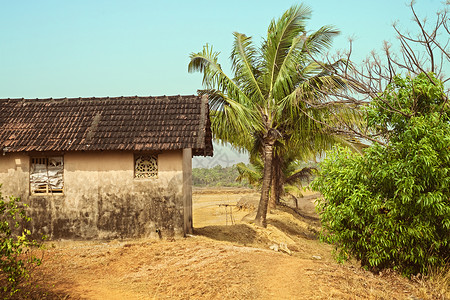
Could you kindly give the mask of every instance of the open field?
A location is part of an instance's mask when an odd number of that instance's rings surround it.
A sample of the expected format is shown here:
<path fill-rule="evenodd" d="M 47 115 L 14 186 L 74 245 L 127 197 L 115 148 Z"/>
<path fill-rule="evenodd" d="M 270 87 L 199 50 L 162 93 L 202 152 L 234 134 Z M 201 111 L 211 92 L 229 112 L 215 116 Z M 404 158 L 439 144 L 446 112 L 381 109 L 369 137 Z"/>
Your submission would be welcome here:
<path fill-rule="evenodd" d="M 259 228 L 248 222 L 252 217 L 252 211 L 222 204 L 233 205 L 257 201 L 258 196 L 251 191 L 203 191 L 194 192 L 194 220 L 195 234 L 185 239 L 169 240 L 83 241 L 61 241 L 48 243 L 43 265 L 34 276 L 39 285 L 28 297 L 54 299 L 416 299 L 424 297 L 419 285 L 392 273 L 376 275 L 361 269 L 356 263 L 338 264 L 332 259 L 330 246 L 317 241 L 317 232 L 320 228 L 311 197 L 306 197 L 299 203 L 300 213 L 295 213 L 292 209 L 281 207 L 268 215 L 268 229 Z"/>

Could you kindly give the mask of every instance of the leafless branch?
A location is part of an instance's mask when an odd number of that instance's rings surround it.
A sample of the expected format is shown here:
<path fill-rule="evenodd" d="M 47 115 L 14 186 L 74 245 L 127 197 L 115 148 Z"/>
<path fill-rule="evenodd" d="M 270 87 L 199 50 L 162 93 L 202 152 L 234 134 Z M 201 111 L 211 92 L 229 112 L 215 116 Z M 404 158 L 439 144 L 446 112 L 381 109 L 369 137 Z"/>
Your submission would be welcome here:
<path fill-rule="evenodd" d="M 347 51 L 334 57 L 328 57 L 324 63 L 311 56 L 311 58 L 330 74 L 337 77 L 347 85 L 345 90 L 328 89 L 325 85 L 318 92 L 323 96 L 318 100 L 312 101 L 302 100 L 308 107 L 329 109 L 346 106 L 351 110 L 368 104 L 370 100 L 376 100 L 383 105 L 386 110 L 409 118 L 415 114 L 414 109 L 411 114 L 405 113 L 401 106 L 399 101 L 393 103 L 385 100 L 380 96 L 395 76 L 403 74 L 410 75 L 416 75 L 424 73 L 433 84 L 438 84 L 428 72 L 433 72 L 443 83 L 449 82 L 450 78 L 444 71 L 448 72 L 450 64 L 449 14 L 447 9 L 437 12 L 435 21 L 431 23 L 421 19 L 414 8 L 414 4 L 412 1 L 409 6 L 413 16 L 413 22 L 418 26 L 418 35 L 414 36 L 401 30 L 398 24 L 394 23 L 393 28 L 396 32 L 399 43 L 399 49 L 395 52 L 391 44 L 384 41 L 382 59 L 374 51 L 359 67 L 351 60 L 354 46 L 353 41 L 349 39 L 349 47 Z M 333 121 L 329 123 L 320 121 L 304 111 L 310 118 L 336 133 L 358 137 L 377 143 L 385 145 L 389 137 L 388 132 L 367 132 L 367 129 L 357 128 L 346 120 L 330 110 L 333 115 Z M 444 103 L 448 104 L 449 88 L 445 94 Z"/>

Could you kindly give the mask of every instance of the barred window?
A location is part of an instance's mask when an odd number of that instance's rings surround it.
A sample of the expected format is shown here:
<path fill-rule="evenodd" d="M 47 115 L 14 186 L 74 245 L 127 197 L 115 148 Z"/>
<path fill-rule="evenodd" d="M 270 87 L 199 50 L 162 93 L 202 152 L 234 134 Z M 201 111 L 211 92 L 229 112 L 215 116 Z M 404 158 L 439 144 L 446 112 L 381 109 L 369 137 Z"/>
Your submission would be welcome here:
<path fill-rule="evenodd" d="M 63 193 L 64 182 L 63 179 L 63 156 L 53 156 L 51 157 L 31 157 L 30 176 L 30 190 L 32 194 L 40 194 L 59 193 Z"/>
<path fill-rule="evenodd" d="M 157 178 L 158 172 L 158 166 L 157 155 L 138 155 L 140 156 L 135 156 L 135 178 Z"/>

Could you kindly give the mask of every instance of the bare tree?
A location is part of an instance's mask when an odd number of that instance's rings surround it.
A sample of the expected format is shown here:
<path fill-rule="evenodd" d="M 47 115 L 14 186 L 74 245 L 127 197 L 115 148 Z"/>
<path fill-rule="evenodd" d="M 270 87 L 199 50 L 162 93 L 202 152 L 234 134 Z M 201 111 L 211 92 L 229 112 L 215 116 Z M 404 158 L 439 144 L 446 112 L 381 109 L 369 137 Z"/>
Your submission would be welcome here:
<path fill-rule="evenodd" d="M 409 4 L 414 22 L 418 29 L 416 35 L 401 30 L 398 23 L 393 24 L 399 43 L 399 48 L 395 52 L 392 45 L 385 40 L 381 56 L 373 51 L 363 64 L 358 66 L 352 60 L 353 44 L 351 40 L 347 51 L 328 58 L 326 64 L 316 60 L 316 63 L 321 64 L 327 72 L 342 79 L 348 89 L 338 91 L 324 88 L 318 91 L 327 97 L 316 97 L 308 99 L 326 99 L 319 102 L 307 102 L 311 107 L 327 109 L 331 115 L 330 120 L 326 122 L 316 120 L 329 128 L 329 130 L 337 133 L 347 135 L 350 141 L 357 142 L 367 141 L 384 144 L 388 141 L 389 136 L 380 132 L 373 132 L 365 123 L 360 111 L 355 108 L 353 122 L 349 122 L 352 118 L 342 118 L 342 114 L 333 113 L 333 107 L 346 106 L 357 108 L 368 104 L 370 100 L 376 99 L 382 101 L 390 111 L 407 116 L 398 106 L 391 105 L 379 97 L 388 84 L 392 82 L 393 78 L 398 75 L 407 75 L 414 76 L 422 73 L 427 74 L 429 80 L 434 84 L 440 84 L 428 73 L 433 72 L 436 77 L 446 85 L 445 98 L 446 103 L 449 97 L 450 74 L 450 37 L 449 12 L 450 0 L 447 0 L 442 10 L 438 11 L 435 18 L 431 21 L 418 15 L 414 7 L 414 0 Z"/>

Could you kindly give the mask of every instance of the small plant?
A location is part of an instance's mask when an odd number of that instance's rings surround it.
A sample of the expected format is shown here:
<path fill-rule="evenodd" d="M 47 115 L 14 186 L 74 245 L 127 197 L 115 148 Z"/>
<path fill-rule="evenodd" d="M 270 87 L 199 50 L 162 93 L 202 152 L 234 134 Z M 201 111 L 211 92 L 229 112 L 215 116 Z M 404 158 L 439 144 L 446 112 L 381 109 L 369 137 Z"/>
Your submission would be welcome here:
<path fill-rule="evenodd" d="M 24 225 L 31 220 L 26 214 L 26 210 L 27 205 L 21 202 L 19 198 L 11 196 L 5 200 L 0 193 L 0 287 L 0 294 L 7 299 L 11 297 L 20 291 L 20 285 L 29 280 L 31 269 L 41 264 L 42 260 L 33 254 L 33 248 L 41 247 L 39 243 L 31 238 L 31 234 L 30 230 L 26 229 Z"/>

